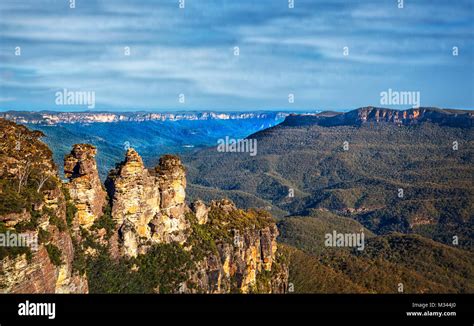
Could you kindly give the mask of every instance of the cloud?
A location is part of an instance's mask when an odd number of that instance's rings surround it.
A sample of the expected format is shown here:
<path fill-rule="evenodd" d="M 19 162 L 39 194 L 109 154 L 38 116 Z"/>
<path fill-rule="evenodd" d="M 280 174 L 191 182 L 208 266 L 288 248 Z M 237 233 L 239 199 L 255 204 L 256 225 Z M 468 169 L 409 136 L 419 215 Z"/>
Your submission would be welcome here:
<path fill-rule="evenodd" d="M 424 0 L 414 3 L 405 1 L 405 9 L 398 9 L 395 2 L 366 1 L 362 2 L 296 0 L 294 9 L 288 9 L 285 1 L 202 1 L 186 0 L 186 9 L 178 9 L 177 2 L 108 0 L 77 2 L 77 9 L 69 9 L 64 1 L 29 1 L 1 2 L 0 7 L 0 97 L 15 99 L 1 104 L 3 109 L 36 106 L 51 110 L 52 96 L 57 89 L 72 88 L 97 91 L 97 108 L 179 109 L 210 108 L 248 109 L 257 108 L 290 107 L 287 101 L 288 92 L 296 93 L 297 106 L 334 108 L 369 104 L 386 85 L 394 89 L 400 85 L 423 90 L 423 97 L 440 106 L 474 106 L 469 87 L 472 83 L 474 50 L 473 11 L 470 1 L 445 2 Z M 184 108 L 176 101 L 179 93 L 186 94 L 188 101 Z M 459 47 L 460 55 L 454 58 L 451 53 L 453 45 Z M 14 56 L 15 46 L 21 46 L 22 56 Z M 130 47 L 131 56 L 124 56 L 124 47 Z M 234 56 L 234 46 L 239 46 L 240 56 Z M 349 47 L 349 56 L 342 55 L 344 46 Z M 443 82 L 433 81 L 433 75 Z"/>
<path fill-rule="evenodd" d="M 17 99 L 13 97 L 9 97 L 5 98 L 0 97 L 0 102 L 11 102 L 16 100 Z"/>

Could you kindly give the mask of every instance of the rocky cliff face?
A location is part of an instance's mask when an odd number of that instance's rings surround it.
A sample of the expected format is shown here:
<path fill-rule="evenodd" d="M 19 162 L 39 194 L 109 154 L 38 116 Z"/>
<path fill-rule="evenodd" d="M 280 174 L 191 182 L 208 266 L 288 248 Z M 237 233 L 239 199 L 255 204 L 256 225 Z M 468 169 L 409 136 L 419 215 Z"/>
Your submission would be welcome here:
<path fill-rule="evenodd" d="M 456 111 L 425 107 L 408 109 L 400 111 L 392 109 L 372 107 L 363 107 L 349 112 L 339 118 L 344 117 L 340 120 L 345 122 L 353 120 L 356 123 L 362 124 L 369 122 L 379 123 L 381 122 L 390 123 L 398 125 L 412 125 L 427 122 L 455 127 L 473 127 L 474 116 L 471 112 L 456 110 Z"/>
<path fill-rule="evenodd" d="M 474 114 L 469 111 L 442 109 L 426 107 L 414 108 L 406 110 L 399 110 L 373 107 L 369 106 L 346 112 L 324 112 L 314 115 L 299 115 L 293 114 L 288 116 L 282 124 L 284 126 L 301 126 L 310 125 L 333 126 L 359 126 L 369 123 L 382 123 L 393 124 L 399 126 L 415 125 L 421 123 L 428 122 L 445 126 L 465 128 L 470 128 L 474 126 Z"/>
<path fill-rule="evenodd" d="M 288 268 L 277 256 L 277 241 L 278 231 L 270 216 L 264 214 L 258 215 L 256 211 L 245 211 L 237 209 L 233 203 L 228 200 L 212 201 L 207 215 L 208 225 L 202 224 L 212 234 L 220 234 L 224 235 L 220 237 L 215 236 L 215 248 L 206 258 L 199 262 L 199 266 L 192 277 L 192 281 L 198 284 L 198 288 L 207 293 L 227 293 L 231 292 L 244 293 L 256 292 L 271 293 L 283 293 L 287 291 L 288 277 Z M 193 212 L 202 211 L 202 204 Z M 202 218 L 196 220 L 201 224 Z"/>
<path fill-rule="evenodd" d="M 30 131 L 26 128 L 0 119 L 0 136 L 2 140 L 0 150 L 0 233 L 3 239 L 0 243 L 0 293 L 88 293 L 88 284 L 86 278 L 73 270 L 72 264 L 75 252 L 70 234 L 66 224 L 66 201 L 49 148 L 37 139 L 43 135 Z M 29 239 L 27 246 L 16 246 L 13 242 L 3 243 L 6 238 L 17 238 L 21 235 Z"/>
<path fill-rule="evenodd" d="M 17 123 L 40 124 L 53 125 L 61 123 L 96 123 L 131 122 L 156 121 L 202 120 L 255 119 L 273 118 L 278 119 L 286 117 L 289 114 L 285 112 L 261 112 L 257 113 L 249 112 L 237 112 L 233 113 L 217 112 L 210 112 L 192 113 L 188 112 L 178 113 L 150 113 L 128 112 L 117 113 L 109 112 L 40 112 L 8 111 L 4 113 L 0 112 L 0 118 L 8 119 Z"/>
<path fill-rule="evenodd" d="M 65 157 L 64 164 L 64 172 L 69 181 L 66 185 L 77 209 L 77 212 L 74 220 L 79 225 L 87 229 L 91 227 L 95 220 L 101 216 L 106 202 L 106 193 L 100 181 L 95 160 L 96 150 L 94 146 L 86 144 L 76 144 L 73 148 L 70 154 Z"/>

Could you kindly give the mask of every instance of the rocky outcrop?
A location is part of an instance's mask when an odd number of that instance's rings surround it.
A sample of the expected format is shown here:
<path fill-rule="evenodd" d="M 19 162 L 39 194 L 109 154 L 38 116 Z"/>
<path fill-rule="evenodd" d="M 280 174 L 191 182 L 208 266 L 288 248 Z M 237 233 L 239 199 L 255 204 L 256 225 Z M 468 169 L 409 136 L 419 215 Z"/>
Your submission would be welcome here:
<path fill-rule="evenodd" d="M 160 159 L 160 163 L 153 172 L 146 169 L 141 158 L 134 149 L 128 149 L 125 160 L 111 171 L 106 182 L 107 191 L 111 200 L 112 216 L 117 225 L 117 237 L 112 241 L 119 241 L 119 251 L 126 256 L 133 257 L 140 253 L 145 253 L 148 247 L 154 243 L 184 242 L 186 238 L 186 231 L 189 226 L 185 219 L 184 214 L 187 209 L 185 202 L 185 192 L 186 182 L 184 169 L 178 157 L 168 155 Z"/>
<path fill-rule="evenodd" d="M 0 119 L 0 138 L 4 140 L 0 149 L 0 186 L 2 195 L 0 215 L 0 233 L 7 235 L 14 234 L 24 236 L 30 239 L 28 246 L 17 247 L 13 245 L 0 248 L 0 293 L 88 293 L 88 283 L 86 277 L 74 271 L 72 262 L 75 256 L 75 251 L 66 221 L 66 202 L 50 150 L 37 138 L 43 135 L 30 131 L 24 127 L 13 124 Z M 24 175 L 20 184 L 19 175 Z"/>
<path fill-rule="evenodd" d="M 185 195 L 186 183 L 185 170 L 178 156 L 166 155 L 159 159 L 159 164 L 155 169 L 156 177 L 156 181 L 159 188 L 161 200 L 160 203 L 160 212 L 152 222 L 154 235 L 153 240 L 159 243 L 178 242 L 183 243 L 186 239 L 186 231 L 189 227 L 189 224 L 185 217 L 185 213 L 190 210 L 185 203 Z"/>
<path fill-rule="evenodd" d="M 278 229 L 270 216 L 262 212 L 252 211 L 245 211 L 237 209 L 231 201 L 224 199 L 222 201 L 212 201 L 209 210 L 209 225 L 205 225 L 211 234 L 222 232 L 230 236 L 215 240 L 216 250 L 202 261 L 193 276 L 192 281 L 199 285 L 200 290 L 209 293 L 249 293 L 253 292 L 264 293 L 285 293 L 288 285 L 288 267 L 277 258 L 277 243 Z M 202 201 L 198 206 L 202 210 Z"/>
<path fill-rule="evenodd" d="M 277 247 L 274 241 L 275 229 L 266 228 L 261 230 L 247 230 L 243 232 L 235 231 L 232 243 L 222 243 L 218 245 L 218 255 L 207 257 L 207 291 L 211 293 L 225 293 L 235 291 L 235 292 L 246 293 L 250 292 L 257 287 L 257 277 L 259 273 L 271 271 L 275 253 Z"/>
<path fill-rule="evenodd" d="M 95 157 L 97 151 L 94 146 L 86 144 L 75 144 L 70 154 L 65 157 L 64 164 L 64 172 L 69 181 L 66 185 L 69 191 L 71 197 L 77 209 L 75 221 L 81 226 L 87 229 L 102 215 L 103 209 L 106 203 L 106 193 L 99 178 Z"/>
<path fill-rule="evenodd" d="M 116 167 L 116 169 L 111 171 L 106 182 L 106 187 L 111 201 L 112 211 L 112 217 L 116 223 L 117 227 L 117 231 L 113 239 L 114 243 L 120 241 L 120 252 L 128 256 L 137 256 L 140 242 L 147 241 L 151 238 L 151 232 L 150 223 L 159 211 L 160 199 L 159 190 L 155 183 L 155 179 L 144 166 L 142 159 L 134 149 L 128 149 L 125 160 Z"/>
<path fill-rule="evenodd" d="M 286 117 L 281 126 L 302 126 L 317 125 L 329 127 L 332 126 L 360 126 L 366 124 L 376 124 L 380 123 L 391 124 L 401 126 L 415 125 L 427 122 L 444 126 L 463 128 L 472 128 L 474 125 L 474 115 L 471 111 L 465 110 L 455 110 L 426 107 L 414 108 L 406 110 L 399 110 L 369 106 L 346 112 L 322 112 L 318 114 L 304 115 L 292 114 Z"/>
<path fill-rule="evenodd" d="M 201 200 L 197 200 L 191 204 L 191 209 L 192 211 L 195 215 L 199 224 L 206 224 L 208 220 L 209 209 Z"/>

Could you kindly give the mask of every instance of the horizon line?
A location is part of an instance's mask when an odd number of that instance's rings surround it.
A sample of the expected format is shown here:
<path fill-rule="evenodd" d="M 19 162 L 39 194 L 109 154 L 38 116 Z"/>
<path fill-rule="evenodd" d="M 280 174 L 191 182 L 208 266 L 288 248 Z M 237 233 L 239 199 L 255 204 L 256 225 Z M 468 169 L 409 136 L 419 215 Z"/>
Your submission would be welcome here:
<path fill-rule="evenodd" d="M 395 108 L 379 106 L 368 105 L 354 108 L 339 108 L 335 109 L 313 108 L 295 108 L 291 109 L 287 108 L 261 109 L 234 109 L 230 110 L 226 109 L 181 109 L 155 110 L 151 109 L 121 110 L 113 109 L 87 110 L 73 111 L 75 110 L 68 111 L 45 109 L 36 110 L 18 109 L 0 109 L 0 113 L 51 113 L 55 114 L 66 113 L 113 113 L 117 114 L 150 113 L 162 114 L 175 113 L 242 113 L 269 112 L 276 113 L 280 112 L 285 113 L 299 112 L 303 113 L 312 112 L 325 112 L 329 111 L 342 112 L 347 112 L 360 109 L 369 108 L 394 110 L 399 111 L 403 111 L 417 109 L 429 109 L 454 110 L 464 111 L 462 110 L 474 111 L 474 108 L 453 108 L 433 106 L 408 107 L 406 108 Z"/>

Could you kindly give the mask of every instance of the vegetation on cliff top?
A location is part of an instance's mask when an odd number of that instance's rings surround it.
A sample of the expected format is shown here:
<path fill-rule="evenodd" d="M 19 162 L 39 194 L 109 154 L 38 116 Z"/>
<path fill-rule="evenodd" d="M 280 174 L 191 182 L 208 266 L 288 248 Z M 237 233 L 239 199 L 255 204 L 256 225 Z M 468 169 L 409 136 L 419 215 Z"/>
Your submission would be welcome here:
<path fill-rule="evenodd" d="M 30 211 L 35 204 L 40 204 L 43 199 L 41 192 L 45 190 L 52 190 L 59 186 L 59 181 L 55 175 L 55 166 L 52 160 L 52 154 L 49 148 L 37 139 L 44 136 L 41 132 L 31 131 L 24 126 L 20 126 L 6 120 L 0 119 L 0 138 L 2 141 L 0 144 L 0 194 L 0 215 L 12 213 L 19 213 L 26 209 Z"/>

